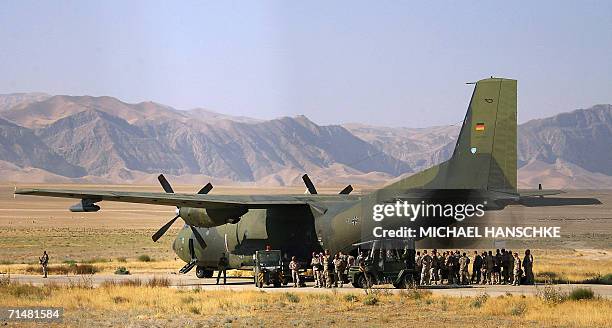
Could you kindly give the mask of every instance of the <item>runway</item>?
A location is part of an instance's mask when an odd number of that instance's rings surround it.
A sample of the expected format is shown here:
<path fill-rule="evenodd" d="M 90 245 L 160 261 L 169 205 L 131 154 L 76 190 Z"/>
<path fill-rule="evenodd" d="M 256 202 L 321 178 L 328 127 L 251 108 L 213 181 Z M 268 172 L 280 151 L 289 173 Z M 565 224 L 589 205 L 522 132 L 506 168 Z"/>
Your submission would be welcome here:
<path fill-rule="evenodd" d="M 44 278 L 34 275 L 10 274 L 11 281 L 36 285 L 53 284 L 62 284 L 66 285 L 82 283 L 90 284 L 94 287 L 98 287 L 105 281 L 139 280 L 144 283 L 153 278 L 167 278 L 170 282 L 170 288 L 180 288 L 191 289 L 198 288 L 204 290 L 223 290 L 248 291 L 261 290 L 254 285 L 252 278 L 228 278 L 226 285 L 217 285 L 215 278 L 198 279 L 195 275 L 185 275 L 161 273 L 157 274 L 143 274 L 123 275 L 105 274 L 83 275 L 55 275 Z M 472 285 L 459 287 L 441 286 L 421 287 L 438 295 L 445 295 L 459 297 L 468 297 L 475 296 L 485 293 L 491 296 L 497 296 L 509 293 L 516 295 L 536 295 L 538 291 L 544 289 L 544 285 L 517 286 L 501 285 Z M 265 286 L 262 290 L 269 292 L 327 292 L 360 293 L 364 291 L 346 284 L 341 288 L 326 289 L 314 288 L 314 284 L 310 282 L 306 287 L 294 288 L 290 285 L 277 288 Z M 578 284 L 560 284 L 554 286 L 567 293 L 575 288 L 582 287 L 591 288 L 597 296 L 612 300 L 612 285 Z M 384 290 L 395 293 L 401 291 L 390 286 L 377 286 L 373 289 Z M 0 278 L 6 278 L 7 274 L 0 274 Z"/>

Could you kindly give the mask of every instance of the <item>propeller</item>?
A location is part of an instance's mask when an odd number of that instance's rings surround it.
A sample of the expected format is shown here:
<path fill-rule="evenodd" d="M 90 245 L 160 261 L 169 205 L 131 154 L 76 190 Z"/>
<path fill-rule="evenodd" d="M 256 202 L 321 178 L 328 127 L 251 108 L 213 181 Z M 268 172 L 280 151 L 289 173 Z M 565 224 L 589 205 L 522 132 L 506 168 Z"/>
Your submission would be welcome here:
<path fill-rule="evenodd" d="M 317 194 L 317 191 L 313 183 L 307 174 L 302 175 L 302 179 L 307 188 L 308 192 L 311 194 Z M 347 185 L 346 187 L 339 192 L 339 194 L 346 195 L 350 194 L 353 190 L 353 188 L 351 185 Z"/>
<path fill-rule="evenodd" d="M 317 194 L 317 191 L 314 185 L 307 174 L 302 175 L 302 179 L 307 188 L 308 192 L 311 194 Z"/>
<path fill-rule="evenodd" d="M 156 232 L 152 236 L 152 240 L 155 242 L 161 238 L 180 216 L 179 212 L 180 208 L 179 209 L 178 205 L 175 211 L 176 215 Z M 170 184 L 162 173 L 158 177 L 159 182 L 166 193 L 174 193 L 174 191 Z M 194 226 L 189 225 L 196 239 L 201 247 L 205 248 L 206 246 L 204 239 Z M 208 183 L 198 191 L 198 194 L 207 194 L 213 187 L 211 183 Z"/>

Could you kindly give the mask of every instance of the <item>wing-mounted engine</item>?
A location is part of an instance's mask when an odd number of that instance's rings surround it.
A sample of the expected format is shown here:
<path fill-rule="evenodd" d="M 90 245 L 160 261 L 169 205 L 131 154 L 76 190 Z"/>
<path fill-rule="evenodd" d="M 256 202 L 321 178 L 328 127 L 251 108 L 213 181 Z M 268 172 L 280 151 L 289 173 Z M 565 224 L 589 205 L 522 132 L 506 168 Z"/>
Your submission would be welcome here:
<path fill-rule="evenodd" d="M 192 226 L 209 228 L 219 226 L 228 223 L 237 223 L 244 214 L 248 212 L 248 209 L 240 207 L 233 207 L 212 209 L 181 207 L 179 210 L 179 216 L 184 220 L 186 224 Z"/>

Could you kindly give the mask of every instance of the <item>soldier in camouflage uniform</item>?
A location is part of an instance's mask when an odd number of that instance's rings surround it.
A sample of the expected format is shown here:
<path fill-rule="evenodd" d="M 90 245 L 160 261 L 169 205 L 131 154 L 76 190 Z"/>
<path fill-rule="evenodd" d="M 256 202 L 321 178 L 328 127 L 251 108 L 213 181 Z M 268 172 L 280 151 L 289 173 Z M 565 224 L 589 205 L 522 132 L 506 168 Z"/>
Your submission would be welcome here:
<path fill-rule="evenodd" d="M 330 254 L 328 249 L 326 249 L 324 254 L 323 257 L 323 273 L 325 280 L 325 287 L 328 288 L 332 288 L 334 267 L 333 260 Z"/>
<path fill-rule="evenodd" d="M 438 254 L 436 249 L 435 248 L 432 252 L 432 260 L 430 274 L 430 280 L 432 284 L 436 284 L 437 285 L 439 281 L 439 274 L 438 276 L 439 268 L 439 261 Z"/>
<path fill-rule="evenodd" d="M 513 285 L 517 285 L 516 286 L 520 285 L 521 275 L 522 277 L 521 266 L 521 261 L 519 257 L 518 253 L 515 252 L 513 258 L 514 256 L 514 263 L 513 272 L 514 278 Z"/>
<path fill-rule="evenodd" d="M 334 259 L 334 264 L 335 274 L 334 287 L 338 287 L 338 283 L 342 289 L 343 286 L 344 278 L 343 276 L 346 265 L 342 255 L 341 253 L 336 255 Z"/>
<path fill-rule="evenodd" d="M 39 260 L 42 267 L 44 278 L 47 278 L 48 272 L 48 267 L 49 257 L 46 251 L 43 251 L 43 255 Z"/>
<path fill-rule="evenodd" d="M 321 283 L 322 268 L 321 261 L 319 255 L 314 252 L 313 251 L 312 256 L 311 265 L 315 284 L 315 288 L 323 287 Z"/>
<path fill-rule="evenodd" d="M 460 283 L 465 285 L 470 283 L 469 274 L 469 266 L 470 260 L 466 253 L 464 252 L 460 258 L 459 260 L 460 274 Z"/>
<path fill-rule="evenodd" d="M 430 274 L 432 262 L 432 258 L 427 252 L 427 250 L 423 250 L 423 255 L 421 261 L 422 267 L 421 276 L 421 280 L 420 284 L 423 285 L 429 285 L 430 283 Z"/>

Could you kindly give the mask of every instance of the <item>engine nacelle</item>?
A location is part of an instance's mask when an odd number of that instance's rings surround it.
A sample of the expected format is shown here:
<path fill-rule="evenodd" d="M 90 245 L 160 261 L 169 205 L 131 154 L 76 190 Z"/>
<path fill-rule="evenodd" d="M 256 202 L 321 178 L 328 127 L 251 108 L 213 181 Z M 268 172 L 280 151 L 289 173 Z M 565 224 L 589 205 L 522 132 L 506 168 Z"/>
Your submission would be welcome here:
<path fill-rule="evenodd" d="M 72 212 L 96 212 L 100 210 L 100 206 L 96 205 L 94 201 L 87 199 L 83 199 L 78 203 L 72 206 L 68 209 Z"/>
<path fill-rule="evenodd" d="M 248 212 L 247 208 L 234 207 L 214 209 L 195 208 L 187 207 L 181 207 L 179 210 L 179 214 L 186 224 L 198 227 L 202 227 L 209 228 L 219 226 L 228 223 L 237 223 L 240 219 L 241 216 Z"/>

